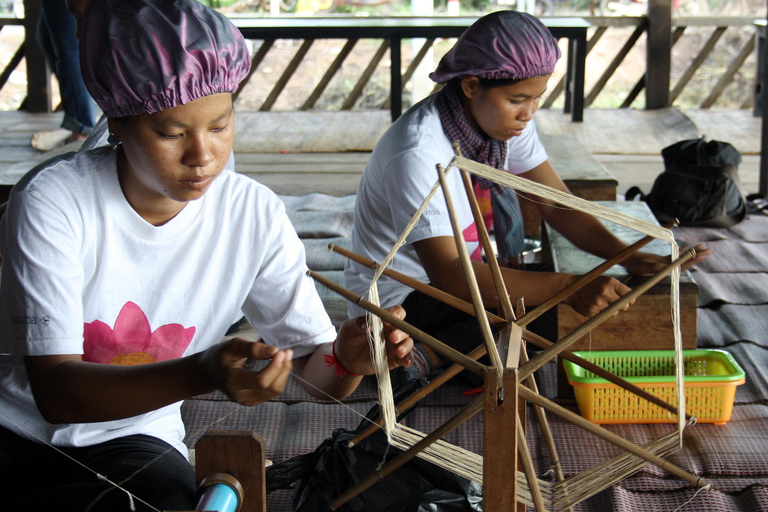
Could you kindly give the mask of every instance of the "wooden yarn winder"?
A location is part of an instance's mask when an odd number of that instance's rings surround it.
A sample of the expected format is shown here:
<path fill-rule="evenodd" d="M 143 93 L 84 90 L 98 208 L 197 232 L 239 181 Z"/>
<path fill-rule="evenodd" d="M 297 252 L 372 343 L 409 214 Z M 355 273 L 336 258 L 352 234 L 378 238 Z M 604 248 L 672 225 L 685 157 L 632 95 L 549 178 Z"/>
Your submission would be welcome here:
<path fill-rule="evenodd" d="M 483 509 L 487 512 L 508 512 L 518 507 L 533 506 L 537 512 L 566 510 L 633 473 L 648 462 L 700 488 L 711 488 L 709 482 L 670 463 L 663 458 L 681 446 L 683 429 L 690 418 L 684 413 L 682 349 L 679 326 L 678 282 L 681 265 L 695 255 L 691 249 L 678 258 L 676 244 L 669 230 L 631 217 L 590 202 L 464 158 L 456 147 L 457 154 L 444 169 L 438 165 L 439 179 L 384 262 L 378 263 L 337 247 L 332 249 L 376 271 L 368 300 L 314 272 L 308 272 L 314 279 L 383 320 L 404 331 L 454 364 L 396 407 L 398 412 L 404 411 L 464 369 L 484 377 L 484 394 L 429 435 L 416 433 L 403 442 L 398 433 L 403 427 L 396 424 L 390 436 L 403 451 L 368 478 L 330 503 L 334 511 L 417 455 L 438 464 L 456 458 L 436 453 L 450 445 L 439 440 L 474 415 L 484 412 L 484 446 L 484 456 L 466 454 L 468 468 L 447 467 L 483 484 Z M 499 297 L 498 316 L 485 310 L 444 175 L 454 167 L 461 174 L 485 254 L 494 254 L 471 184 L 470 174 L 504 185 L 642 232 L 645 237 L 595 268 L 530 312 L 522 314 L 521 302 L 514 308 L 507 293 L 495 257 L 487 258 Z M 665 402 L 619 377 L 568 351 L 569 346 L 664 278 L 671 273 L 671 294 L 677 368 L 677 399 L 679 408 Z M 533 378 L 533 373 L 558 355 L 678 415 L 678 430 L 642 446 L 636 445 L 541 396 Z M 554 343 L 527 330 L 526 326 L 534 319 L 649 242 L 655 237 L 669 241 L 672 249 L 672 263 L 625 296 Z M 389 263 L 438 189 L 443 191 L 450 216 L 463 270 L 472 298 L 471 304 L 388 268 Z M 386 275 L 477 318 L 484 344 L 468 355 L 462 354 L 379 307 L 375 283 L 380 275 Z M 627 452 L 579 474 L 564 478 L 545 412 L 555 414 L 615 445 Z M 525 401 L 533 404 L 556 476 L 554 483 L 540 479 L 536 474 L 525 437 L 524 419 Z M 373 424 L 352 441 L 353 445 L 381 427 L 392 428 L 387 419 L 393 417 L 395 408 L 382 390 L 390 385 L 386 364 L 381 364 L 378 369 L 383 425 Z M 529 361 L 526 356 L 523 340 L 544 349 Z M 488 354 L 491 366 L 482 365 L 476 360 Z M 499 331 L 498 344 L 492 335 L 491 324 Z M 517 435 L 506 435 L 513 427 Z"/>

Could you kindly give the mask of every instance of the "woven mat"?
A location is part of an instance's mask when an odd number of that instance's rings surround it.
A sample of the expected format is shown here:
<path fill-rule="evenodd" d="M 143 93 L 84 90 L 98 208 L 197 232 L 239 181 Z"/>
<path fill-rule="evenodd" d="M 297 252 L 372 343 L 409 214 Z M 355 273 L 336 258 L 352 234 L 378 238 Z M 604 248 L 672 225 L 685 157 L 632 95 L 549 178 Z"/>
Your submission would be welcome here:
<path fill-rule="evenodd" d="M 752 215 L 738 224 L 729 228 L 678 227 L 674 231 L 675 238 L 681 241 L 686 242 L 690 245 L 695 245 L 702 242 L 707 242 L 715 240 L 739 240 L 747 242 L 768 242 L 768 216 L 764 215 Z"/>
<path fill-rule="evenodd" d="M 692 271 L 692 277 L 699 286 L 698 301 L 699 307 L 717 306 L 725 303 L 729 304 L 752 305 L 768 304 L 768 272 L 734 273 L 711 273 L 700 271 Z"/>
<path fill-rule="evenodd" d="M 746 377 L 746 383 L 738 387 L 735 399 L 735 403 L 758 403 L 768 404 L 768 374 L 765 370 L 768 366 L 768 346 L 745 341 L 732 344 L 723 348 L 733 356 L 745 373 Z"/>
<path fill-rule="evenodd" d="M 698 492 L 690 488 L 682 488 L 677 490 L 661 493 L 656 491 L 634 492 L 628 490 L 621 484 L 604 491 L 573 509 L 580 512 L 628 511 L 629 512 L 675 512 L 679 510 L 689 512 L 728 512 L 745 511 L 754 512 L 768 510 L 768 491 L 763 484 L 755 484 L 735 494 L 727 494 L 716 489 L 706 492 Z"/>
<path fill-rule="evenodd" d="M 750 306 L 727 304 L 718 307 L 698 309 L 697 334 L 698 345 L 702 347 L 722 347 L 736 342 L 745 340 L 764 345 L 768 345 L 768 330 L 765 325 L 768 321 L 768 305 L 754 305 Z"/>
<path fill-rule="evenodd" d="M 675 229 L 675 238 L 692 246 L 702 242 L 714 252 L 691 273 L 699 287 L 698 303 L 697 338 L 699 348 L 722 348 L 730 352 L 745 372 L 747 382 L 736 390 L 736 403 L 755 403 L 768 401 L 768 379 L 765 372 L 768 362 L 768 216 L 755 214 L 729 229 L 696 228 L 684 227 Z"/>
<path fill-rule="evenodd" d="M 762 242 L 758 243 L 735 240 L 718 240 L 707 242 L 706 246 L 712 249 L 713 253 L 696 267 L 703 272 L 765 272 L 768 268 L 768 243 Z"/>

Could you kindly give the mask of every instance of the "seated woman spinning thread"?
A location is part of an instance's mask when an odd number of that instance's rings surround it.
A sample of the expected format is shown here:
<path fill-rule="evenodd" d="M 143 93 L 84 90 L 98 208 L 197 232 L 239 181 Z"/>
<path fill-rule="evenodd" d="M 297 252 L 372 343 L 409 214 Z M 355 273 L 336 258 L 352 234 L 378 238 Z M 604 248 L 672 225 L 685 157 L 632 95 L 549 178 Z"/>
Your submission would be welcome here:
<path fill-rule="evenodd" d="M 538 137 L 533 117 L 560 54 L 556 40 L 541 22 L 529 14 L 503 10 L 485 16 L 470 26 L 442 59 L 430 78 L 445 87 L 409 109 L 391 126 L 376 145 L 358 188 L 351 250 L 371 260 L 382 262 L 437 180 L 436 164 L 446 165 L 454 155 L 453 142 L 457 140 L 464 157 L 566 192 L 566 187 L 555 172 Z M 393 269 L 466 300 L 471 299 L 460 265 L 444 196 L 439 190 L 391 264 Z M 475 320 L 384 275 L 378 283 L 381 305 L 402 304 L 407 311 L 409 322 L 466 354 L 482 342 Z M 556 207 L 545 199 L 532 197 L 544 220 L 585 251 L 607 259 L 627 247 L 592 216 Z M 509 264 L 524 247 L 518 201 L 512 190 L 479 180 L 475 187 L 487 224 L 493 224 L 499 251 Z M 483 263 L 474 221 L 459 173 L 451 170 L 446 177 L 473 264 L 484 303 L 492 309 L 499 304 L 487 264 Z M 502 268 L 503 278 L 511 297 L 523 296 L 527 307 L 536 306 L 575 280 L 579 276 L 550 272 Z M 583 315 L 593 316 L 631 290 L 613 278 L 601 277 L 568 298 L 565 302 Z M 659 272 L 669 259 L 637 251 L 623 263 L 630 273 L 644 275 Z M 345 267 L 345 286 L 360 294 L 367 293 L 374 270 L 350 260 Z M 444 363 L 428 348 L 418 343 L 413 353 L 416 364 L 411 367 L 423 376 Z M 348 308 L 351 315 L 360 314 L 361 309 L 352 303 Z M 699 260 L 709 253 L 699 247 Z"/>
<path fill-rule="evenodd" d="M 0 247 L 3 253 L 0 317 L 0 486 L 8 510 L 138 510 L 189 510 L 195 506 L 195 475 L 186 458 L 180 400 L 219 389 L 239 404 L 255 405 L 281 393 L 292 370 L 318 396 L 344 397 L 354 391 L 364 375 L 372 373 L 364 318 L 349 320 L 336 332 L 307 273 L 303 247 L 288 219 L 282 202 L 268 188 L 225 167 L 234 141 L 233 93 L 249 70 L 250 61 L 243 37 L 226 17 L 194 0 L 91 0 L 80 25 L 82 72 L 89 91 L 109 120 L 111 146 L 60 156 L 32 170 L 14 189 L 0 228 Z M 401 331 L 385 326 L 390 367 L 410 363 L 411 339 Z M 236 339 L 218 343 L 234 320 L 243 315 L 262 335 L 263 344 Z M 247 358 L 270 360 L 261 372 L 243 368 Z M 400 306 L 390 309 L 403 318 Z"/>

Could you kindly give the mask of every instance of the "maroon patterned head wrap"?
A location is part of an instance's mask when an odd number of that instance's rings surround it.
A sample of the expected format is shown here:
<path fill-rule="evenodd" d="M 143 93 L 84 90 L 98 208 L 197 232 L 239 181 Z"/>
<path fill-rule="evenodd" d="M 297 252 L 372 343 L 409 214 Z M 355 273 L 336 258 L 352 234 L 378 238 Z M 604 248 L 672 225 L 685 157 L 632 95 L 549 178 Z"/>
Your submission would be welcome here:
<path fill-rule="evenodd" d="M 516 11 L 497 11 L 479 19 L 463 33 L 451 50 L 442 58 L 435 72 L 430 74 L 430 78 L 437 83 L 445 83 L 456 77 L 468 76 L 477 76 L 484 79 L 522 79 L 551 74 L 561 54 L 555 38 L 545 26 L 534 16 Z"/>
<path fill-rule="evenodd" d="M 250 61 L 244 40 L 238 29 L 223 15 L 194 0 L 91 0 L 83 16 L 80 35 L 80 59 L 83 78 L 91 95 L 107 117 L 114 118 L 154 112 L 175 107 L 212 94 L 236 91 L 240 82 L 248 73 Z"/>

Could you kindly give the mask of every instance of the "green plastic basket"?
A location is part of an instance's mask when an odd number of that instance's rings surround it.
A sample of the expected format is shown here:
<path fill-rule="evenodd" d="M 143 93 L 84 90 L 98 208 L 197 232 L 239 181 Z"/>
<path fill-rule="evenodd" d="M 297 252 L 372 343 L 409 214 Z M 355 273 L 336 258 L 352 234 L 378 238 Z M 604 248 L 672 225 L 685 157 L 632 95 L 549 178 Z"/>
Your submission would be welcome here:
<path fill-rule="evenodd" d="M 699 422 L 723 424 L 730 420 L 736 387 L 745 382 L 745 374 L 730 354 L 721 350 L 684 350 L 683 355 L 685 370 L 686 413 L 696 417 Z M 566 360 L 565 369 L 569 382 L 574 388 L 577 402 L 582 416 L 596 423 L 605 424 L 644 423 L 676 423 L 676 417 L 668 411 Z M 579 356 L 619 376 L 672 405 L 676 405 L 675 382 L 675 351 L 608 351 L 574 352 Z"/>

